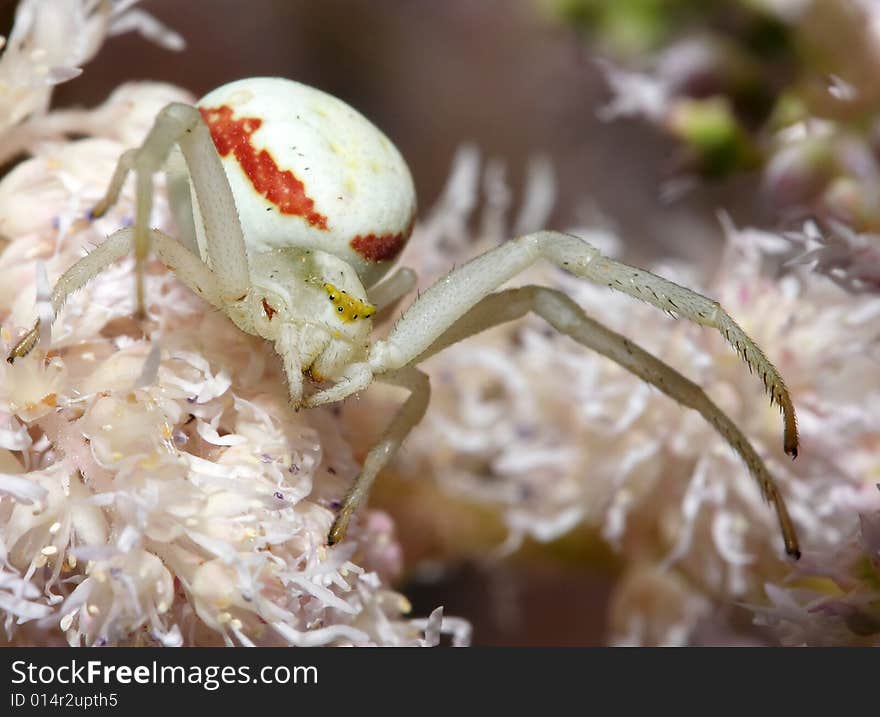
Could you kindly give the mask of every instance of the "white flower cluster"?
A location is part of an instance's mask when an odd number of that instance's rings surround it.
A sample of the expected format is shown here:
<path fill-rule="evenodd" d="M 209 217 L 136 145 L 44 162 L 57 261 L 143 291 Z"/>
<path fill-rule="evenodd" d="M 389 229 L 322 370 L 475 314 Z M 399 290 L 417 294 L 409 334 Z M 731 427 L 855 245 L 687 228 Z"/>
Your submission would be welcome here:
<path fill-rule="evenodd" d="M 146 12 L 134 6 L 139 0 L 118 0 L 114 2 L 99 0 L 55 0 L 51 3 L 40 0 L 22 0 L 17 7 L 14 25 L 9 38 L 0 38 L 0 122 L 3 141 L 0 147 L 0 162 L 4 162 L 30 147 L 39 137 L 71 129 L 83 129 L 76 123 L 81 113 L 47 113 L 53 87 L 81 75 L 83 65 L 93 59 L 107 37 L 135 30 L 158 44 L 172 50 L 181 50 L 184 45 L 182 38 Z"/>
<path fill-rule="evenodd" d="M 765 607 L 754 601 L 759 623 L 770 626 L 785 644 L 880 644 L 880 561 L 875 494 L 871 487 L 879 474 L 877 436 L 861 428 L 876 421 L 878 317 L 877 297 L 880 293 L 880 166 L 877 151 L 878 128 L 876 75 L 880 64 L 880 4 L 872 0 L 810 1 L 764 0 L 759 4 L 777 15 L 802 48 L 810 49 L 791 58 L 798 78 L 777 97 L 775 110 L 756 138 L 763 165 L 759 196 L 785 225 L 797 228 L 778 237 L 755 231 L 736 239 L 740 248 L 759 247 L 792 274 L 773 291 L 794 288 L 793 301 L 770 301 L 767 317 L 789 306 L 792 325 L 814 323 L 793 345 L 798 364 L 813 368 L 793 394 L 801 410 L 803 433 L 814 433 L 817 451 L 802 456 L 820 470 L 828 467 L 827 481 L 846 475 L 815 512 L 829 541 L 818 541 L 784 583 L 767 582 Z M 693 89 L 700 98 L 714 82 L 717 101 L 730 110 L 736 86 L 724 81 L 732 57 L 716 36 L 689 30 L 654 57 L 644 58 L 639 71 L 627 71 L 603 64 L 613 98 L 604 111 L 604 117 L 641 116 L 666 129 L 674 128 L 675 106 Z M 835 291 L 821 282 L 832 282 L 858 299 Z M 821 279 L 806 278 L 804 268 L 813 270 Z M 750 260 L 751 270 L 758 271 L 761 263 Z M 816 363 L 806 360 L 814 346 Z M 755 60 L 739 53 L 739 62 Z M 689 186 L 680 180 L 673 190 Z"/>
<path fill-rule="evenodd" d="M 140 324 L 134 320 L 132 262 L 127 259 L 70 298 L 47 341 L 26 358 L 0 368 L 0 641 L 11 644 L 130 645 L 436 645 L 442 632 L 452 632 L 455 644 L 467 644 L 470 626 L 436 611 L 426 620 L 407 620 L 408 601 L 388 587 L 401 568 L 401 554 L 390 519 L 378 512 L 364 512 L 340 547 L 324 547 L 335 503 L 359 470 L 329 411 L 293 412 L 288 405 L 280 363 L 265 342 L 243 334 L 189 291 L 159 263 L 151 265 L 147 280 L 148 318 Z M 166 85 L 122 86 L 102 107 L 90 112 L 44 113 L 48 93 L 37 78 L 44 63 L 55 82 L 71 74 L 52 69 L 77 66 L 95 54 L 105 34 L 135 24 L 147 32 L 160 31 L 125 3 L 71 2 L 22 4 L 0 73 L 15 73 L 20 89 L 2 96 L 1 140 L 22 143 L 32 157 L 15 166 L 0 182 L 0 322 L 0 350 L 5 356 L 22 330 L 33 323 L 47 289 L 63 271 L 132 216 L 132 196 L 127 193 L 108 216 L 92 222 L 88 213 L 102 195 L 121 151 L 140 142 L 153 117 L 168 100 L 188 100 L 186 93 Z M 159 198 L 152 223 L 172 232 L 167 205 Z M 89 138 L 70 142 L 58 133 L 74 128 Z M 32 50 L 50 45 L 51 58 Z"/>

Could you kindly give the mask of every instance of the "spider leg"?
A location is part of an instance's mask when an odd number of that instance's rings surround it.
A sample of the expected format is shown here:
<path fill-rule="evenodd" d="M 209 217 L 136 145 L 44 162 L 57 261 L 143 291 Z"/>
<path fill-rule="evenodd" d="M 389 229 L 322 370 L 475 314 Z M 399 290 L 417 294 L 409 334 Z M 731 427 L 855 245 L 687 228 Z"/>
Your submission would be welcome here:
<path fill-rule="evenodd" d="M 377 341 L 372 348 L 368 363 L 371 371 L 376 374 L 402 367 L 426 350 L 442 333 L 479 301 L 538 260 L 543 258 L 578 276 L 639 298 L 670 313 L 684 317 L 696 323 L 717 329 L 737 351 L 752 371 L 760 375 L 772 402 L 780 405 L 784 418 L 784 450 L 793 457 L 797 455 L 798 441 L 794 408 L 783 379 L 758 346 L 733 320 L 717 302 L 649 272 L 605 257 L 593 246 L 578 237 L 557 232 L 539 232 L 511 240 L 457 268 L 422 294 L 405 313 L 385 341 Z"/>
<path fill-rule="evenodd" d="M 93 211 L 93 216 L 100 216 L 117 200 L 128 171 L 134 170 L 136 180 L 136 205 L 133 244 L 135 257 L 136 285 L 138 313 L 144 314 L 143 274 L 145 261 L 150 249 L 149 224 L 153 199 L 153 175 L 162 168 L 174 146 L 180 145 L 196 194 L 197 206 L 205 231 L 207 263 L 216 274 L 229 302 L 240 300 L 247 295 L 250 286 L 247 256 L 239 219 L 226 175 L 208 130 L 196 108 L 182 103 L 171 103 L 161 111 L 141 147 L 126 152 L 121 157 L 107 193 Z"/>
<path fill-rule="evenodd" d="M 367 454 L 361 471 L 349 490 L 344 499 L 328 535 L 328 545 L 334 545 L 343 539 L 352 515 L 367 495 L 377 475 L 395 454 L 409 433 L 422 419 L 426 411 L 430 395 L 430 385 L 427 375 L 413 367 L 408 367 L 383 375 L 378 379 L 383 382 L 402 387 L 410 391 L 410 395 L 400 408 L 380 440 Z"/>
<path fill-rule="evenodd" d="M 189 176 L 182 153 L 173 149 L 166 165 L 166 187 L 169 203 L 175 226 L 175 235 L 178 241 L 197 257 L 201 255 L 198 243 L 193 211 L 193 207 Z"/>
<path fill-rule="evenodd" d="M 105 215 L 107 211 L 117 203 L 126 179 L 134 164 L 138 149 L 129 149 L 122 153 L 119 158 L 113 175 L 103 198 L 95 205 L 91 211 L 92 218 L 99 218 Z"/>
<path fill-rule="evenodd" d="M 758 484 L 765 499 L 774 506 L 787 553 L 796 559 L 800 557 L 798 538 L 783 498 L 764 462 L 739 428 L 706 394 L 700 387 L 660 360 L 626 338 L 587 316 L 579 305 L 562 292 L 539 286 L 526 286 L 489 295 L 453 324 L 412 362 L 417 363 L 459 341 L 496 325 L 517 319 L 532 311 L 562 333 L 612 360 L 679 403 L 700 413 L 732 447 L 739 455 Z"/>
<path fill-rule="evenodd" d="M 68 296 L 79 289 L 116 261 L 127 255 L 131 250 L 134 239 L 134 228 L 124 228 L 114 233 L 101 244 L 65 271 L 56 283 L 50 298 L 54 318 L 62 308 Z M 201 260 L 172 238 L 156 230 L 150 230 L 151 240 L 155 245 L 157 256 L 192 290 L 217 308 L 223 309 L 223 289 L 216 276 Z M 38 342 L 41 327 L 39 320 L 13 348 L 7 359 L 9 363 L 28 354 Z"/>
<path fill-rule="evenodd" d="M 532 310 L 555 328 L 586 347 L 606 356 L 681 404 L 699 412 L 739 455 L 758 484 L 765 499 L 774 506 L 787 553 L 796 559 L 800 557 L 799 541 L 784 500 L 765 463 L 739 428 L 706 394 L 700 387 L 628 339 L 588 317 L 574 301 L 562 292 L 538 286 L 529 286 L 490 294 L 457 319 L 404 369 L 384 375 L 377 372 L 377 379 L 411 388 L 411 396 L 395 418 L 382 440 L 370 451 L 361 472 L 346 497 L 327 539 L 331 545 L 341 540 L 352 514 L 367 495 L 377 474 L 391 458 L 411 429 L 424 415 L 429 395 L 428 377 L 411 367 L 453 344 L 494 326 L 520 318 Z"/>

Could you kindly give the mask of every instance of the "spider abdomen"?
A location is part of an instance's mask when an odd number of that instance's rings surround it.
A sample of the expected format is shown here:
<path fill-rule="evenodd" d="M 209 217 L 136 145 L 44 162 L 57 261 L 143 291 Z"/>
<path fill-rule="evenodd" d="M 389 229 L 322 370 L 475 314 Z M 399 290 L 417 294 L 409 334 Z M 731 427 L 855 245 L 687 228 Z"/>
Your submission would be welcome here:
<path fill-rule="evenodd" d="M 197 104 L 222 161 L 233 192 L 249 253 L 289 248 L 310 248 L 332 253 L 352 265 L 366 286 L 374 283 L 385 274 L 402 249 L 412 229 L 416 207 L 415 190 L 407 165 L 393 143 L 363 116 L 342 101 L 316 89 L 283 78 L 254 78 L 229 83 L 208 94 Z"/>

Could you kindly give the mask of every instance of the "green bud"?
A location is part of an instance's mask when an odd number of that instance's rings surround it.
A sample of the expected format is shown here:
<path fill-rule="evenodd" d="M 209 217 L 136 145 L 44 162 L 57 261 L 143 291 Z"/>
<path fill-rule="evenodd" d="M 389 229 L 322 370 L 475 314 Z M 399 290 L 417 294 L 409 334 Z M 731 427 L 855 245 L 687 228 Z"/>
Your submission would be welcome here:
<path fill-rule="evenodd" d="M 699 100 L 679 100 L 672 107 L 669 119 L 669 128 L 675 136 L 679 138 L 696 158 L 701 173 L 708 177 L 723 177 L 738 169 L 754 167 L 757 162 L 757 153 L 750 138 L 735 117 L 727 99 L 722 96 Z"/>

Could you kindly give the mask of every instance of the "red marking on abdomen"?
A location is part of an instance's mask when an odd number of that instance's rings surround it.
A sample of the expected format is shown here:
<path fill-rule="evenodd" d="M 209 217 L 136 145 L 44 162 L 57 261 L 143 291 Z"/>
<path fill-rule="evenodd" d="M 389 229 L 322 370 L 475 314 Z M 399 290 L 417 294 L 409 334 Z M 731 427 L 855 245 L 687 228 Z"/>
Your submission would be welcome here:
<path fill-rule="evenodd" d="M 394 259 L 402 250 L 410 236 L 414 227 L 415 219 L 414 214 L 407 227 L 403 232 L 395 234 L 388 233 L 380 235 L 373 234 L 358 235 L 350 241 L 350 246 L 365 259 L 377 262 Z"/>
<path fill-rule="evenodd" d="M 359 235 L 350 241 L 350 246 L 363 257 L 368 260 L 377 262 L 392 259 L 398 255 L 407 241 L 409 233 L 405 233 L 376 235 L 377 234 Z"/>
<path fill-rule="evenodd" d="M 198 108 L 209 129 L 214 143 L 220 155 L 224 157 L 232 153 L 258 193 L 264 196 L 285 214 L 301 216 L 311 225 L 322 230 L 327 230 L 327 217 L 315 211 L 315 202 L 306 195 L 305 186 L 290 170 L 281 170 L 266 149 L 258 151 L 251 143 L 251 135 L 263 124 L 260 118 L 234 118 L 232 109 L 228 105 L 215 108 Z"/>

